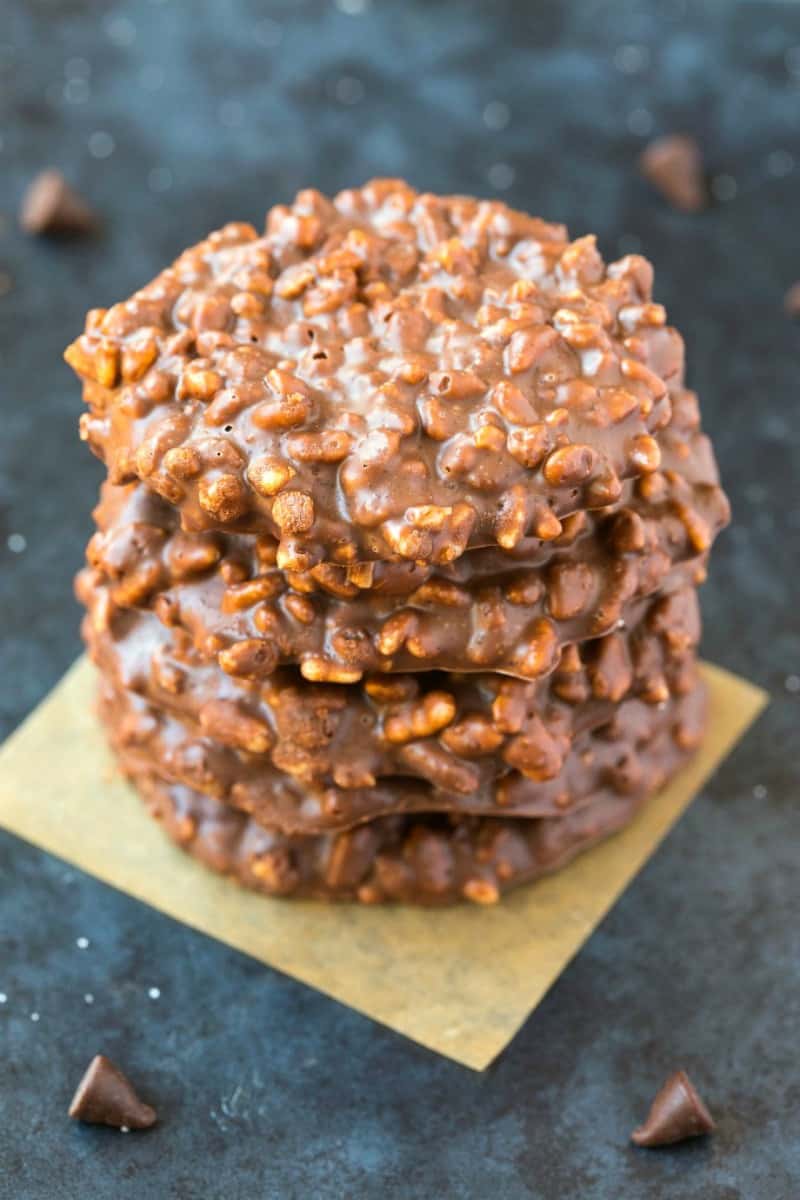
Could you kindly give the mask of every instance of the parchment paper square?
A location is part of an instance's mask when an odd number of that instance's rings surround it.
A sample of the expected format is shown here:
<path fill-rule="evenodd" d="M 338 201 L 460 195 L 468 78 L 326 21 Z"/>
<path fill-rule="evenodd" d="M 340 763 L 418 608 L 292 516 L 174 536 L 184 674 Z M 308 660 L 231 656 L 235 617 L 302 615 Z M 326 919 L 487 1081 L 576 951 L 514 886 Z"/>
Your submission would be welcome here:
<path fill-rule="evenodd" d="M 510 1040 L 714 770 L 766 704 L 765 692 L 719 668 L 703 664 L 711 700 L 710 728 L 702 750 L 670 785 L 649 803 L 631 826 L 577 859 L 564 870 L 489 907 L 466 905 L 444 910 L 336 905 L 271 899 L 248 892 L 208 871 L 175 848 L 145 812 L 131 788 L 116 772 L 93 713 L 95 674 L 86 660 L 81 658 L 0 750 L 0 826 L 181 921 L 315 987 L 427 1047 L 476 1070 L 485 1069 Z"/>

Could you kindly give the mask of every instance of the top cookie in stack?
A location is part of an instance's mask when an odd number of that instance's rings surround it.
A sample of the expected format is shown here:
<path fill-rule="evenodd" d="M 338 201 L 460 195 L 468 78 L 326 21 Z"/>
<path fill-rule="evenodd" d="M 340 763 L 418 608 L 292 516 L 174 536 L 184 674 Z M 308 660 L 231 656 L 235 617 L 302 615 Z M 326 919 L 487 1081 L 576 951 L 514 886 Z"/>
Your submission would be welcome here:
<path fill-rule="evenodd" d="M 701 432 L 696 397 L 683 386 L 683 342 L 652 298 L 652 269 L 640 255 L 605 265 L 591 236 L 570 242 L 565 230 L 492 202 L 419 194 L 399 180 L 380 180 L 329 200 L 314 190 L 270 211 L 263 237 L 249 225 L 231 224 L 188 252 L 131 300 L 87 315 L 86 332 L 66 351 L 85 384 L 82 435 L 107 465 L 109 478 L 82 588 L 99 637 L 111 628 L 113 612 L 147 611 L 166 628 L 179 628 L 220 683 L 202 676 L 205 701 L 225 678 L 241 683 L 243 712 L 276 671 L 299 672 L 299 685 L 338 684 L 360 689 L 384 674 L 437 671 L 440 693 L 450 674 L 479 670 L 543 681 L 574 660 L 581 644 L 645 622 L 655 599 L 689 591 L 702 580 L 708 549 L 728 515 L 710 444 Z M 398 725 L 389 712 L 376 717 L 378 741 Z M 108 668 L 108 648 L 93 647 Z M 423 740 L 443 734 L 419 728 Z"/>

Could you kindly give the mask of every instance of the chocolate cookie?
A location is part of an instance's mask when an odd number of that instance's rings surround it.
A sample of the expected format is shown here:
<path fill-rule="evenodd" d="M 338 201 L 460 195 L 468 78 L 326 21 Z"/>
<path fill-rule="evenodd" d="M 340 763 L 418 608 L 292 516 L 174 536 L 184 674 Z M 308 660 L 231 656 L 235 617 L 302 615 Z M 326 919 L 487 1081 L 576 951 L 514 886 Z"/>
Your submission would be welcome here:
<path fill-rule="evenodd" d="M 550 870 L 627 822 L 697 746 L 704 728 L 705 694 L 695 665 L 700 626 L 696 595 L 713 541 L 730 516 L 695 395 L 683 385 L 683 342 L 652 298 L 652 268 L 638 255 L 605 265 L 591 236 L 570 242 L 566 231 L 493 202 L 419 194 L 399 180 L 379 180 L 329 199 L 311 190 L 269 212 L 264 235 L 238 223 L 213 234 L 126 302 L 92 313 L 66 357 L 84 381 L 83 437 L 109 468 L 77 592 L 87 609 L 83 635 L 100 672 L 100 709 L 118 760 L 172 836 L 208 864 L 270 894 L 437 904 L 460 900 L 495 901 L 503 890 Z"/>
<path fill-rule="evenodd" d="M 507 890 L 560 868 L 579 853 L 628 824 L 646 798 L 658 790 L 684 762 L 688 753 L 672 740 L 642 748 L 638 756 L 640 783 L 625 794 L 601 788 L 588 806 L 558 817 L 519 819 L 437 816 L 387 816 L 335 835 L 292 837 L 264 827 L 251 817 L 185 785 L 167 782 L 151 769 L 126 768 L 151 813 L 181 847 L 213 869 L 228 874 L 247 887 L 276 896 L 439 905 L 465 900 L 492 904 Z"/>
<path fill-rule="evenodd" d="M 704 694 L 691 661 L 681 682 L 687 691 L 657 706 L 632 698 L 606 710 L 603 722 L 597 709 L 594 724 L 573 732 L 565 719 L 560 728 L 530 713 L 520 733 L 502 736 L 502 751 L 469 758 L 450 752 L 440 737 L 412 738 L 400 745 L 386 744 L 377 730 L 363 736 L 348 722 L 336 747 L 336 705 L 330 701 L 316 715 L 320 728 L 311 726 L 312 705 L 296 714 L 284 710 L 285 730 L 271 752 L 242 750 L 216 738 L 206 728 L 161 709 L 103 679 L 100 710 L 111 731 L 111 741 L 122 763 L 137 769 L 151 766 L 164 778 L 185 784 L 252 814 L 260 823 L 291 833 L 304 834 L 349 827 L 387 813 L 440 811 L 494 815 L 553 816 L 588 805 L 603 788 L 622 793 L 634 791 L 643 783 L 636 757 L 640 749 L 675 740 L 686 752 L 700 744 L 705 718 Z M 331 771 L 332 759 L 324 743 L 329 742 L 342 756 L 342 770 L 332 767 L 340 782 L 308 776 L 321 759 Z M 239 736 L 245 727 L 230 710 L 224 712 L 225 731 Z M 448 731 L 456 738 L 480 716 L 469 713 Z M 430 693 L 434 705 L 446 707 L 447 693 Z M 480 731 L 484 737 L 494 728 L 487 722 Z"/>
<path fill-rule="evenodd" d="M 626 778 L 627 752 L 667 728 L 678 731 L 686 746 L 699 740 L 703 709 L 691 697 L 696 689 L 695 647 L 700 629 L 695 593 L 691 590 L 655 601 L 637 626 L 565 651 L 553 675 L 535 684 L 491 674 L 458 675 L 444 673 L 369 677 L 361 686 L 311 685 L 291 669 L 282 669 L 264 683 L 231 679 L 199 654 L 186 636 L 162 626 L 150 612 L 124 614 L 111 632 L 98 632 L 87 620 L 86 641 L 104 679 L 103 708 L 119 751 L 157 758 L 163 774 L 232 803 L 291 833 L 341 827 L 396 809 L 471 811 L 511 810 L 528 815 L 557 813 L 586 800 L 595 782 L 609 774 Z M 598 745 L 586 736 L 602 726 Z M 402 802 L 395 783 L 403 781 Z"/>
<path fill-rule="evenodd" d="M 493 669 L 531 679 L 551 672 L 564 644 L 598 636 L 635 619 L 642 598 L 703 580 L 708 547 L 727 518 L 727 502 L 716 484 L 690 481 L 693 475 L 714 474 L 705 468 L 705 439 L 698 437 L 686 445 L 685 474 L 657 472 L 635 488 L 624 505 L 566 519 L 563 534 L 514 566 L 495 550 L 472 551 L 450 566 L 435 568 L 404 564 L 319 565 L 304 573 L 282 572 L 275 564 L 275 543 L 243 534 L 186 534 L 178 529 L 175 511 L 142 486 L 106 487 L 95 515 L 100 528 L 87 549 L 91 569 L 82 578 L 78 592 L 86 604 L 106 584 L 107 616 L 116 608 L 153 606 L 166 623 L 181 625 L 230 675 L 263 679 L 281 664 L 296 664 L 309 681 L 356 682 L 368 671 Z"/>
<path fill-rule="evenodd" d="M 273 535 L 280 569 L 304 572 L 322 561 L 346 565 L 371 560 L 447 564 L 472 547 L 493 546 L 512 551 L 528 536 L 547 541 L 561 536 L 564 516 L 616 503 L 625 479 L 646 477 L 661 466 L 660 436 L 671 417 L 671 395 L 683 386 L 683 342 L 652 298 L 652 267 L 638 255 L 605 265 L 591 236 L 570 241 L 564 228 L 513 211 L 502 203 L 418 193 L 399 180 L 379 180 L 329 199 L 311 189 L 298 194 L 293 206 L 272 208 L 261 236 L 249 225 L 231 224 L 185 253 L 153 282 L 124 303 L 88 314 L 85 332 L 65 354 L 82 379 L 88 406 L 81 432 L 119 484 L 139 478 L 179 510 L 185 530 L 234 529 Z"/>

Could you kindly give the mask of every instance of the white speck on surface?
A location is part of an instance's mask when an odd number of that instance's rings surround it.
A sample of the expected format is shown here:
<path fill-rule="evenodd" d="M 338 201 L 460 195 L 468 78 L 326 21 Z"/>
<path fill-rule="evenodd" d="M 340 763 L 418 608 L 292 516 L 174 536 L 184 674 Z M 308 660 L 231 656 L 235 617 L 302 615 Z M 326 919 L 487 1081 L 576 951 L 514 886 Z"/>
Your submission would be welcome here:
<path fill-rule="evenodd" d="M 653 117 L 649 111 L 641 107 L 636 107 L 628 114 L 627 121 L 627 126 L 629 131 L 636 136 L 647 136 L 652 132 L 653 126 Z"/>
<path fill-rule="evenodd" d="M 256 42 L 261 46 L 265 48 L 273 48 L 279 45 L 282 40 L 283 34 L 283 30 L 280 24 L 272 18 L 265 18 L 256 24 L 253 31 L 253 35 Z"/>
<path fill-rule="evenodd" d="M 19 554 L 25 551 L 27 544 L 26 538 L 21 533 L 11 533 L 7 539 L 7 544 L 8 548 L 12 553 Z"/>
<path fill-rule="evenodd" d="M 91 72 L 91 67 L 89 62 L 83 57 L 73 57 L 66 61 L 64 68 L 64 72 L 66 80 L 84 81 L 90 78 Z"/>
<path fill-rule="evenodd" d="M 90 136 L 88 140 L 88 149 L 92 157 L 99 159 L 103 159 L 107 158 L 114 152 L 115 146 L 115 141 L 111 134 L 105 131 L 95 131 Z"/>
<path fill-rule="evenodd" d="M 482 118 L 485 125 L 489 130 L 499 131 L 505 128 L 509 123 L 511 114 L 509 106 L 502 101 L 494 100 L 486 104 L 483 111 Z"/>
<path fill-rule="evenodd" d="M 130 1128 L 124 1125 L 120 1126 L 120 1130 L 119 1131 L 124 1134 L 126 1134 L 130 1132 Z"/>
<path fill-rule="evenodd" d="M 345 75 L 337 79 L 333 86 L 333 96 L 340 104 L 351 106 L 359 103 L 363 100 L 365 93 L 364 85 L 361 80 L 354 76 Z"/>
<path fill-rule="evenodd" d="M 7 994 L 3 992 L 0 992 L 0 1004 L 4 1004 L 7 1003 L 7 998 L 8 1000 Z"/>
<path fill-rule="evenodd" d="M 335 5 L 342 13 L 353 16 L 362 15 L 369 9 L 371 0 L 335 0 Z"/>
<path fill-rule="evenodd" d="M 89 99 L 90 90 L 88 81 L 84 79 L 68 79 L 64 85 L 63 90 L 63 95 L 64 99 L 67 103 L 80 104 L 84 103 Z"/>
<path fill-rule="evenodd" d="M 515 169 L 509 164 L 500 162 L 492 165 L 487 172 L 487 178 L 491 187 L 498 190 L 507 190 L 513 185 L 516 175 Z"/>
<path fill-rule="evenodd" d="M 614 63 L 618 70 L 625 74 L 630 75 L 636 74 L 646 69 L 650 60 L 650 53 L 647 46 L 636 44 L 628 44 L 619 46 L 614 55 Z"/>
<path fill-rule="evenodd" d="M 220 122 L 228 128 L 234 128 L 242 125 L 244 121 L 245 112 L 243 104 L 236 100 L 227 99 L 221 103 L 218 110 Z"/>
<path fill-rule="evenodd" d="M 243 1094 L 243 1088 L 239 1083 L 234 1090 L 230 1097 L 221 1096 L 220 1107 L 222 1112 L 226 1117 L 235 1118 L 239 1115 L 239 1102 Z"/>
<path fill-rule="evenodd" d="M 84 936 L 79 936 L 76 940 L 76 945 L 79 949 L 83 950 L 88 948 L 90 943 L 88 938 Z"/>
<path fill-rule="evenodd" d="M 84 996 L 84 1002 L 88 1005 L 92 1005 L 94 1002 L 94 997 L 92 993 L 85 993 Z"/>
<path fill-rule="evenodd" d="M 148 989 L 148 995 L 151 1000 L 156 1000 L 160 997 L 161 993 L 158 987 L 153 986 Z"/>
<path fill-rule="evenodd" d="M 141 87 L 147 91 L 156 92 L 162 87 L 165 80 L 165 72 L 163 67 L 158 64 L 152 63 L 147 63 L 141 69 L 139 73 L 139 82 Z"/>
<path fill-rule="evenodd" d="M 132 45 L 136 38 L 136 29 L 131 20 L 124 16 L 109 15 L 104 22 L 105 31 L 110 41 L 117 46 L 124 47 Z"/>
<path fill-rule="evenodd" d="M 738 186 L 736 180 L 731 176 L 727 174 L 721 174 L 714 177 L 711 183 L 711 190 L 714 197 L 721 202 L 726 202 L 734 199 L 738 191 Z"/>
<path fill-rule="evenodd" d="M 150 191 L 157 193 L 168 191 L 172 187 L 173 181 L 172 171 L 167 167 L 155 167 L 149 171 L 147 179 L 148 187 Z"/>
<path fill-rule="evenodd" d="M 763 800 L 767 797 L 768 791 L 767 787 L 762 784 L 756 784 L 753 789 L 753 797 L 758 800 Z"/>
<path fill-rule="evenodd" d="M 40 1014 L 36 1011 L 30 1012 L 30 1020 L 35 1023 L 40 1020 Z"/>
<path fill-rule="evenodd" d="M 783 149 L 779 149 L 770 153 L 767 158 L 766 167 L 768 174 L 777 178 L 782 178 L 791 174 L 795 165 L 795 160 L 793 155 L 789 152 Z"/>
<path fill-rule="evenodd" d="M 793 694 L 800 693 L 800 676 L 796 674 L 790 674 L 785 678 L 784 685 L 785 689 L 788 693 Z"/>

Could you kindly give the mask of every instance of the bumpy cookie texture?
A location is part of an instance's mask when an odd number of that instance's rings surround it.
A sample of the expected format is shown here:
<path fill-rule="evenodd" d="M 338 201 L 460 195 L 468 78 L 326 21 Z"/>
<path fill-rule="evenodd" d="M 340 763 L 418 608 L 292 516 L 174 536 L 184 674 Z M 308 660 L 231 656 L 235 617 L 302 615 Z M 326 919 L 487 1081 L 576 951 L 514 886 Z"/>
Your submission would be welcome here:
<path fill-rule="evenodd" d="M 341 833 L 298 837 L 287 836 L 186 785 L 165 781 L 156 770 L 123 762 L 123 768 L 137 786 L 151 813 L 180 846 L 215 870 L 229 874 L 246 886 L 276 896 L 309 896 L 322 899 L 357 900 L 363 903 L 399 902 L 434 906 L 465 900 L 486 904 L 496 903 L 502 893 L 562 867 L 575 856 L 628 824 L 649 794 L 661 787 L 687 759 L 688 751 L 674 738 L 663 738 L 635 753 L 639 783 L 627 790 L 599 787 L 588 805 L 560 816 L 525 819 L 451 816 L 385 816 Z"/>
<path fill-rule="evenodd" d="M 602 635 L 631 619 L 643 598 L 703 581 L 708 548 L 728 517 L 727 502 L 716 481 L 716 467 L 707 440 L 693 428 L 697 405 L 683 394 L 684 432 L 668 451 L 674 465 L 624 487 L 622 501 L 611 508 L 567 517 L 558 538 L 530 547 L 525 558 L 511 562 L 503 551 L 473 550 L 455 563 L 434 567 L 402 563 L 345 565 L 322 563 L 305 572 L 285 572 L 276 565 L 276 547 L 272 537 L 227 533 L 183 533 L 171 506 L 141 485 L 106 486 L 95 516 L 100 529 L 87 549 L 91 569 L 79 587 L 84 600 L 98 587 L 111 584 L 109 601 L 124 606 L 153 605 L 165 623 L 180 624 L 233 676 L 265 678 L 281 663 L 298 664 L 304 677 L 315 682 L 355 683 L 368 671 L 493 669 L 531 679 L 550 673 L 564 644 Z"/>
<path fill-rule="evenodd" d="M 695 677 L 689 692 L 655 709 L 635 700 L 625 701 L 605 724 L 561 739 L 532 722 L 532 732 L 510 739 L 509 757 L 523 769 L 507 766 L 504 774 L 493 773 L 489 763 L 459 763 L 432 741 L 412 741 L 399 752 L 397 767 L 371 785 L 321 788 L 295 778 L 290 771 L 274 767 L 268 759 L 242 754 L 172 716 L 104 683 L 99 711 L 111 730 L 111 742 L 123 767 L 134 771 L 154 769 L 161 778 L 186 785 L 253 816 L 258 823 L 288 834 L 306 835 L 349 828 L 388 814 L 441 812 L 489 816 L 556 817 L 593 805 L 599 793 L 626 795 L 647 786 L 638 756 L 643 748 L 655 753 L 677 745 L 686 753 L 698 745 L 704 728 L 705 696 Z"/>
<path fill-rule="evenodd" d="M 76 594 L 87 608 L 83 636 L 101 674 L 100 711 L 118 761 L 172 838 L 206 863 L 269 895 L 432 904 L 496 901 L 504 890 L 550 871 L 628 822 L 699 744 L 705 723 L 705 692 L 697 674 L 698 595 L 713 541 L 730 516 L 695 395 L 683 385 L 683 342 L 652 298 L 652 268 L 638 255 L 605 265 L 591 236 L 570 242 L 565 230 L 492 202 L 419 194 L 398 180 L 380 180 L 330 199 L 310 190 L 268 213 L 264 234 L 232 224 L 194 248 L 127 302 L 92 312 L 66 357 L 84 381 L 82 435 L 109 468 Z"/>
<path fill-rule="evenodd" d="M 165 629 L 151 613 L 121 613 L 109 631 L 96 631 L 88 617 L 84 636 L 103 677 L 102 709 L 121 757 L 155 758 L 163 775 L 221 799 L 291 833 L 343 828 L 389 811 L 447 811 L 552 815 L 588 802 L 595 787 L 611 780 L 626 788 L 637 782 L 627 752 L 668 731 L 688 749 L 701 739 L 704 709 L 697 685 L 695 649 L 700 629 L 695 593 L 690 589 L 653 601 L 633 631 L 616 632 L 564 652 L 554 673 L 537 684 L 488 674 L 376 675 L 353 687 L 308 684 L 292 670 L 277 671 L 266 684 L 229 679 L 213 661 L 205 661 L 182 631 Z"/>
<path fill-rule="evenodd" d="M 88 314 L 85 333 L 67 350 L 67 359 L 84 381 L 88 407 L 81 431 L 118 484 L 140 479 L 179 510 L 184 530 L 236 529 L 273 536 L 279 569 L 303 572 L 324 561 L 346 565 L 374 560 L 444 565 L 457 560 L 468 548 L 494 546 L 513 552 L 526 539 L 558 539 L 567 515 L 616 503 L 626 479 L 646 477 L 660 468 L 662 432 L 671 420 L 671 396 L 683 386 L 683 342 L 652 298 L 652 268 L 638 255 L 605 265 L 591 236 L 570 241 L 565 230 L 489 201 L 419 194 L 399 180 L 379 180 L 329 199 L 314 190 L 300 192 L 293 205 L 271 209 L 263 236 L 248 225 L 231 224 L 181 256 L 174 265 L 126 302 Z"/>

